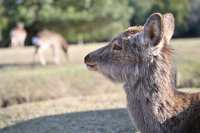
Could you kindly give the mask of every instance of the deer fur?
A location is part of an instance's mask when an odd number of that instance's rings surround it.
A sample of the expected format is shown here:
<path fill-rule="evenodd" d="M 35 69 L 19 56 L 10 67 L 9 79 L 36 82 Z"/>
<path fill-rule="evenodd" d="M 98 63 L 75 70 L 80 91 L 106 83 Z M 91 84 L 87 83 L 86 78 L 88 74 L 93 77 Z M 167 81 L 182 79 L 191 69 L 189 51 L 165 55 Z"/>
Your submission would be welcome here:
<path fill-rule="evenodd" d="M 38 55 L 40 60 L 40 62 L 42 65 L 46 65 L 47 63 L 46 59 L 45 58 L 45 53 L 48 49 L 52 49 L 53 55 L 54 64 L 59 65 L 60 63 L 62 53 L 62 49 L 65 54 L 67 58 L 68 50 L 68 44 L 66 40 L 65 40 L 63 36 L 55 32 L 47 30 L 42 30 L 36 35 L 38 36 L 33 37 L 33 39 L 32 40 L 36 47 L 34 55 L 34 63 L 36 59 L 36 55 Z"/>
<path fill-rule="evenodd" d="M 12 29 L 10 33 L 11 47 L 13 48 L 20 47 L 24 47 L 26 38 L 27 37 L 27 33 L 24 27 L 24 24 L 20 22 L 18 23 L 17 23 L 16 27 Z"/>
<path fill-rule="evenodd" d="M 200 133 L 200 93 L 191 93 L 193 94 L 179 92 L 172 83 L 172 75 L 171 71 L 172 67 L 172 50 L 169 44 L 174 31 L 174 18 L 172 14 L 168 13 L 163 15 L 159 13 L 153 13 L 147 20 L 144 26 L 134 27 L 129 28 L 110 41 L 109 44 L 88 54 L 85 58 L 85 63 L 90 70 L 98 71 L 110 79 L 115 82 L 120 82 L 124 83 L 124 87 L 127 97 L 127 106 L 130 117 L 139 131 L 142 133 Z"/>

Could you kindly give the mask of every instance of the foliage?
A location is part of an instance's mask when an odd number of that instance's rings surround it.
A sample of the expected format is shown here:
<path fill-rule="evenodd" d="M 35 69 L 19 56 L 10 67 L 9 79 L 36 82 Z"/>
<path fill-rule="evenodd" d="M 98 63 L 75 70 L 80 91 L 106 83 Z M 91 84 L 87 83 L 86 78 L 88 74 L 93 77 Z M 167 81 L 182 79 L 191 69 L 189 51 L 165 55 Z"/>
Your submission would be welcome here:
<path fill-rule="evenodd" d="M 134 11 L 130 21 L 131 25 L 136 25 L 140 24 L 140 25 L 144 24 L 146 18 L 149 13 L 150 12 L 153 5 L 153 0 L 149 0 L 147 3 L 147 0 L 129 0 L 129 5 L 133 8 L 133 12 Z"/>
<path fill-rule="evenodd" d="M 11 29 L 8 27 L 13 27 L 16 22 L 20 21 L 24 22 L 29 32 L 36 32 L 42 28 L 47 28 L 55 30 L 63 33 L 66 38 L 70 41 L 84 40 L 89 41 L 94 40 L 92 41 L 97 41 L 107 39 L 111 37 L 118 32 L 126 27 L 127 27 L 131 12 L 127 1 L 113 0 L 68 0 L 58 0 L 60 1 L 54 0 L 27 0 L 29 1 L 21 0 L 3 0 L 3 6 L 5 9 L 4 14 L 8 20 L 8 25 L 4 29 Z"/>
<path fill-rule="evenodd" d="M 141 1 L 135 0 L 129 0 L 132 8 L 136 10 L 135 11 L 132 17 L 131 21 L 131 25 L 139 24 L 144 23 L 145 20 L 147 16 L 154 12 L 159 12 L 163 13 L 170 12 L 174 14 L 176 22 L 176 36 L 180 36 L 184 34 L 189 28 L 188 21 L 187 21 L 190 14 L 190 4 L 192 5 L 194 2 L 191 3 L 189 0 L 149 0 L 148 2 L 145 0 L 139 0 Z M 199 10 L 199 5 L 197 10 Z M 194 16 L 197 17 L 197 14 Z M 192 0 L 194 1 L 196 0 Z"/>
<path fill-rule="evenodd" d="M 187 22 L 186 20 L 189 14 L 189 0 L 166 0 L 158 1 L 160 0 L 155 0 L 155 2 L 152 8 L 152 11 L 161 11 L 163 13 L 168 12 L 172 12 L 174 14 L 176 23 L 176 36 L 179 36 L 180 32 L 182 32 L 186 31 L 188 27 L 187 26 Z"/>
<path fill-rule="evenodd" d="M 200 14 L 199 16 L 200 12 L 200 1 L 198 0 L 191 0 L 191 4 L 190 9 L 191 9 L 189 14 L 190 14 L 188 18 L 188 23 L 189 27 L 187 33 L 187 35 L 192 36 L 200 36 L 200 26 L 199 28 L 200 20 Z"/>
<path fill-rule="evenodd" d="M 139 25 L 143 24 L 148 16 L 153 12 L 160 12 L 162 13 L 171 12 L 174 14 L 176 21 L 176 30 L 175 35 L 176 37 L 191 36 L 200 36 L 200 29 L 198 25 L 200 24 L 200 19 L 199 15 L 200 11 L 200 0 L 122 0 L 55 0 L 0 0 L 0 17 L 1 15 L 0 24 L 0 34 L 3 34 L 3 40 L 8 42 L 9 34 L 10 30 L 14 27 L 16 23 L 20 21 L 24 22 L 27 30 L 29 34 L 28 40 L 36 33 L 41 29 L 46 28 L 62 33 L 69 42 L 88 41 L 102 41 L 106 40 L 110 38 L 122 30 L 129 25 Z"/>

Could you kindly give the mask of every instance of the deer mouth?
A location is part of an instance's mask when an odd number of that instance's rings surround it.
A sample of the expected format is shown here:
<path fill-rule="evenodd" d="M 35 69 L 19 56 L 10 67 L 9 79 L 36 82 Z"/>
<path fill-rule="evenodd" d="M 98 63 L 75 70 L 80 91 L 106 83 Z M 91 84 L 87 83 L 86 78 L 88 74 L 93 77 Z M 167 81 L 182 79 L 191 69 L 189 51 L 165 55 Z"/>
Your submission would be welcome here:
<path fill-rule="evenodd" d="M 88 69 L 93 71 L 97 71 L 97 64 L 92 62 L 86 62 L 86 65 Z"/>

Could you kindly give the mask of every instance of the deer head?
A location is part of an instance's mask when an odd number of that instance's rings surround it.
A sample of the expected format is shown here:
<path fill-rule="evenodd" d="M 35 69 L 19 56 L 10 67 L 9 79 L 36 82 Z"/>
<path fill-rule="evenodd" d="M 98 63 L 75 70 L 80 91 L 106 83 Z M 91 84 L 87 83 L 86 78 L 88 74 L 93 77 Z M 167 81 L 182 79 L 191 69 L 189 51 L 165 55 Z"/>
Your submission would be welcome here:
<path fill-rule="evenodd" d="M 143 27 L 139 26 L 140 27 L 131 27 L 127 30 L 111 40 L 107 45 L 95 51 L 88 54 L 85 58 L 85 63 L 90 70 L 98 71 L 103 74 L 107 77 L 114 81 L 124 82 L 131 78 L 131 79 L 136 80 L 142 75 L 146 73 L 143 73 L 154 63 L 158 60 L 162 60 L 164 56 L 166 50 L 163 50 L 168 47 L 169 41 L 170 41 L 174 31 L 174 19 L 173 15 L 169 13 L 162 15 L 159 13 L 153 13 L 147 20 Z"/>

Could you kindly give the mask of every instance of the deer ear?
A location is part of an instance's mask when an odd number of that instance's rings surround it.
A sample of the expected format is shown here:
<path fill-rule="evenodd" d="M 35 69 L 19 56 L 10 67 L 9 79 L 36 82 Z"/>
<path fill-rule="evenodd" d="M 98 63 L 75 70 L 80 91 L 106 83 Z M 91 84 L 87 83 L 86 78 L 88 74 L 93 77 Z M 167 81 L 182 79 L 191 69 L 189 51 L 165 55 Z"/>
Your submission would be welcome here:
<path fill-rule="evenodd" d="M 147 20 L 144 26 L 144 41 L 152 46 L 154 46 L 158 45 L 161 40 L 162 40 L 163 36 L 164 29 L 163 26 L 163 16 L 159 13 L 155 13 L 151 15 Z"/>
<path fill-rule="evenodd" d="M 168 45 L 169 43 L 169 42 L 171 39 L 173 35 L 175 26 L 174 16 L 170 13 L 165 13 L 167 14 L 164 14 L 163 22 L 164 28 L 164 35 L 167 42 Z"/>

